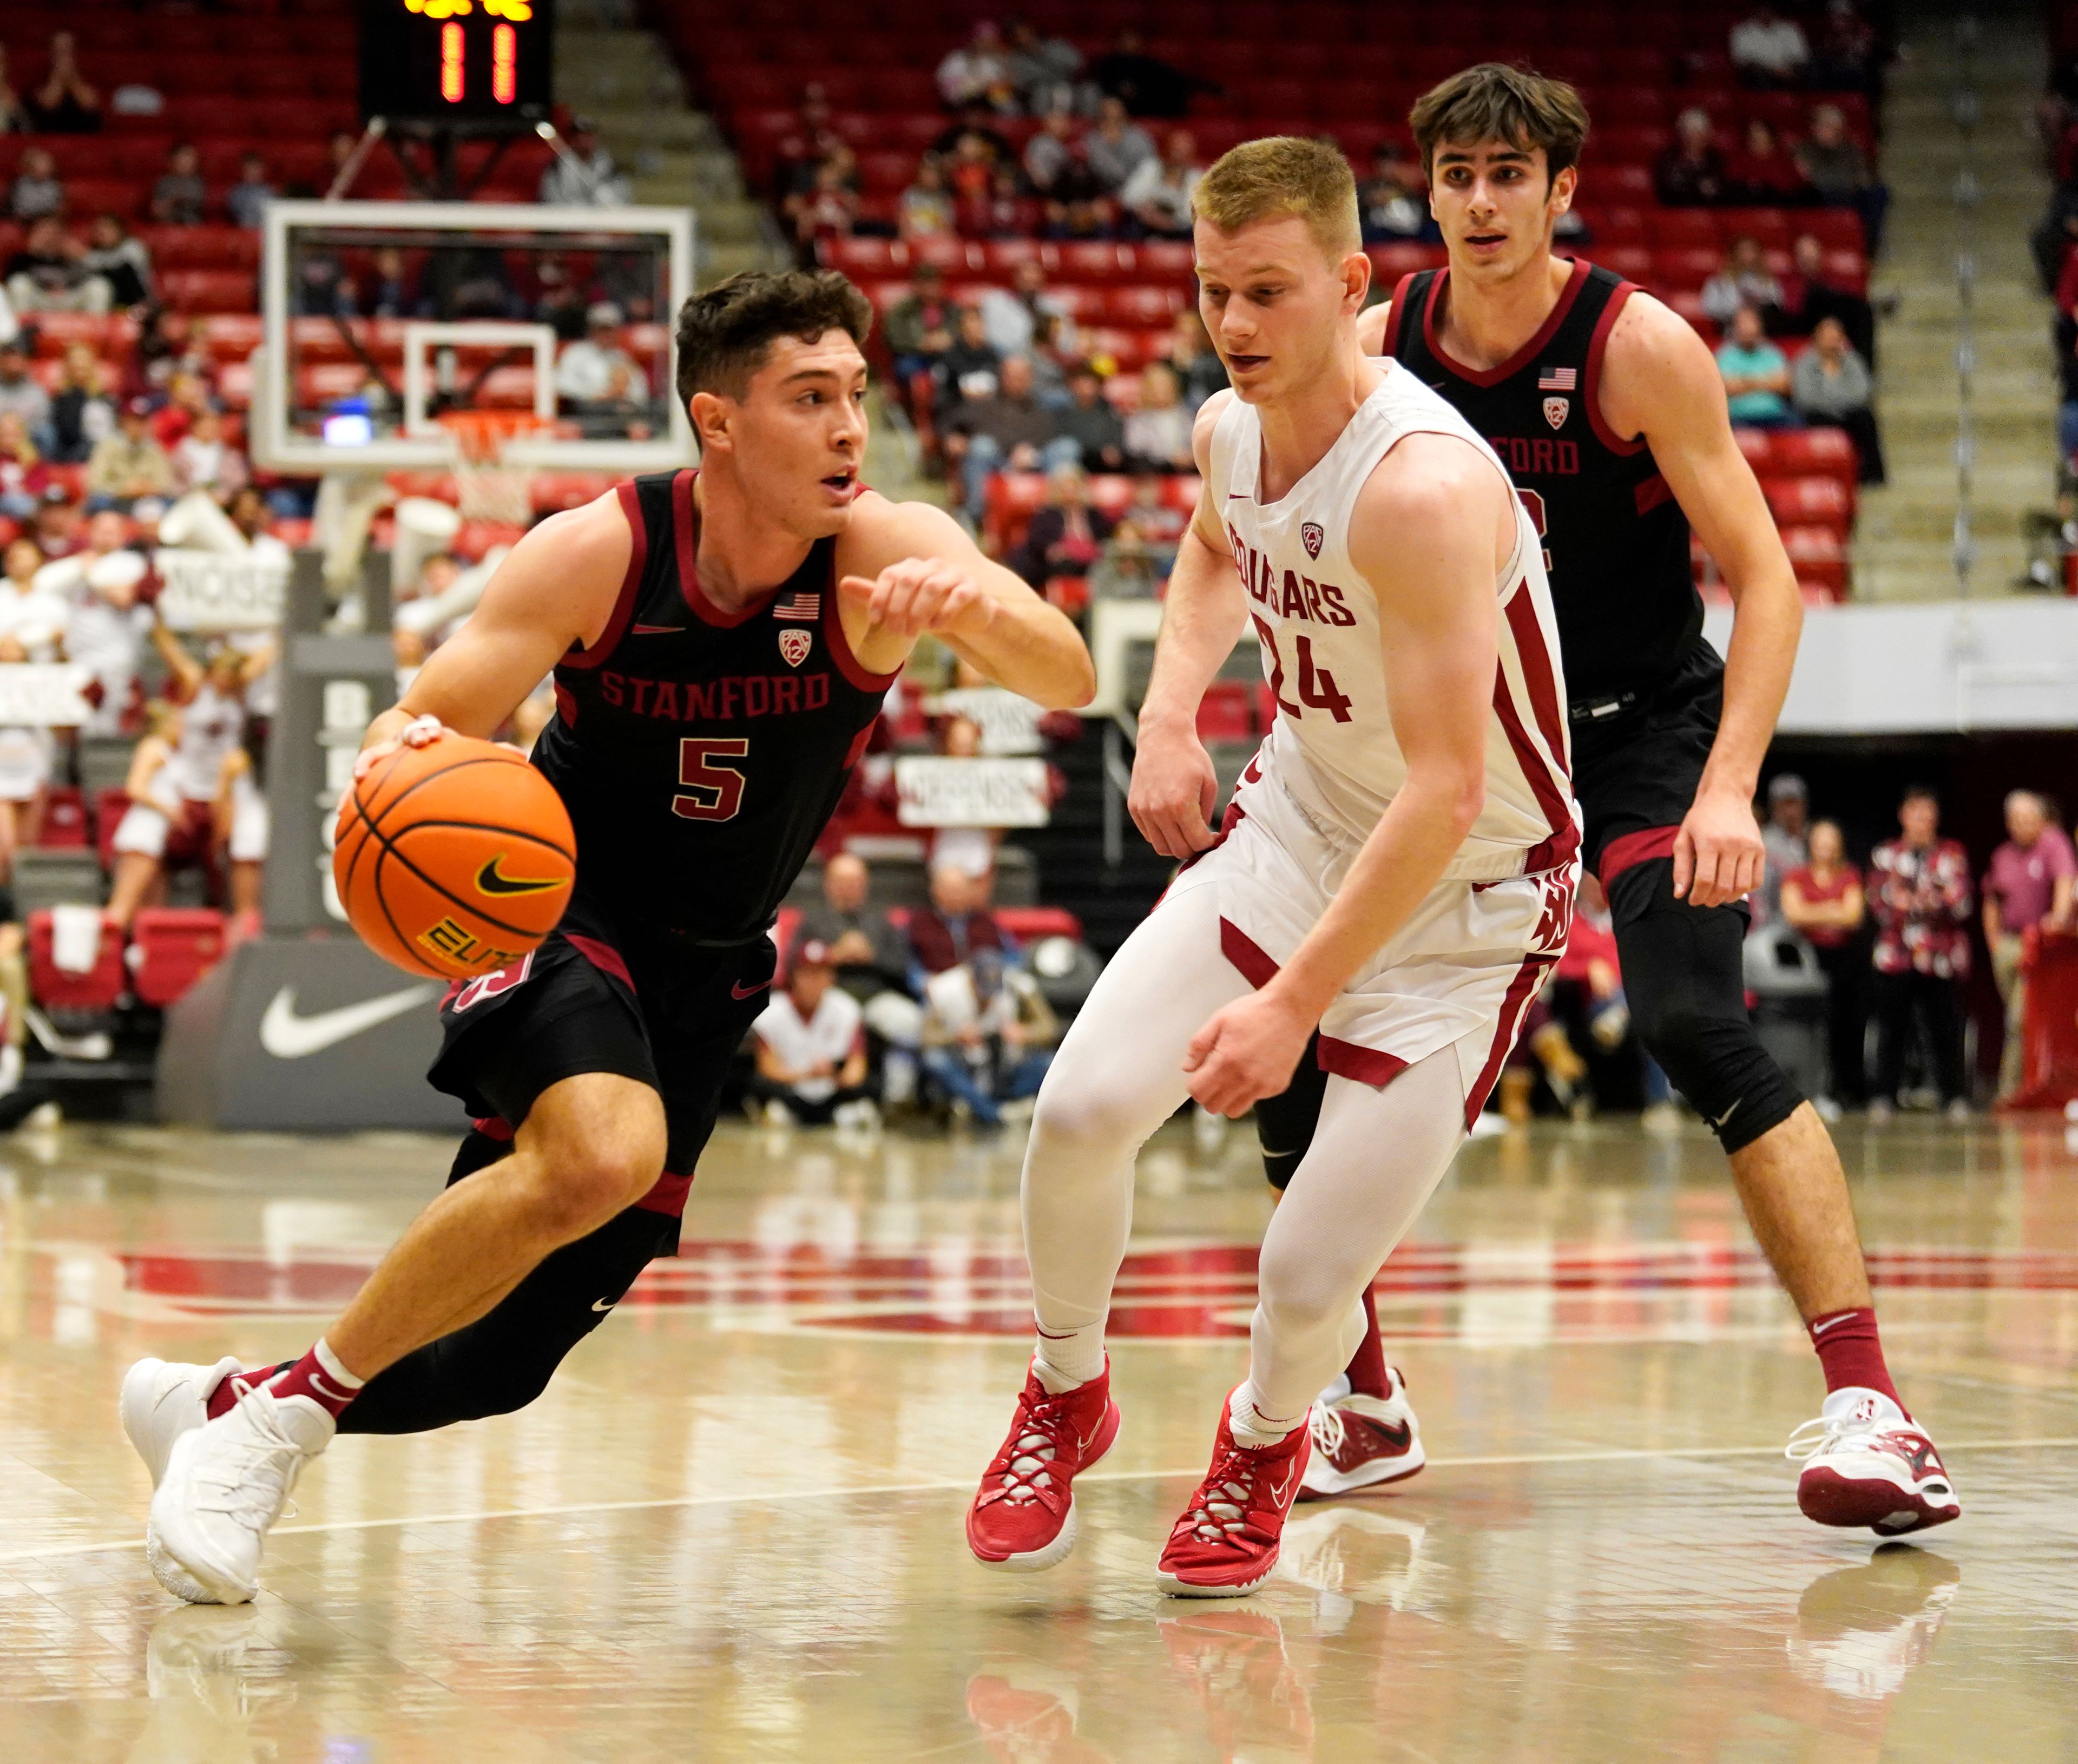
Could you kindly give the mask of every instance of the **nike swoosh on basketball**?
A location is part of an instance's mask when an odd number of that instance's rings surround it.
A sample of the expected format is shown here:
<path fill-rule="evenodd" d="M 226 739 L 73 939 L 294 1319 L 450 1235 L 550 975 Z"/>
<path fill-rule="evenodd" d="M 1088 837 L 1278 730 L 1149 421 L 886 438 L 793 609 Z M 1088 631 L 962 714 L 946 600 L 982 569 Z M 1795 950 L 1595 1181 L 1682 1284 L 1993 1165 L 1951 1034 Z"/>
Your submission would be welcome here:
<path fill-rule="evenodd" d="M 414 986 L 350 1005 L 307 1015 L 297 1014 L 295 988 L 284 985 L 269 1003 L 258 1028 L 262 1049 L 277 1059 L 293 1060 L 313 1055 L 401 1015 L 437 995 L 442 989 L 436 983 Z"/>
<path fill-rule="evenodd" d="M 511 878 L 501 872 L 498 867 L 505 854 L 500 853 L 486 861 L 478 874 L 474 882 L 479 892 L 493 896 L 513 896 L 543 891 L 561 886 L 559 878 L 534 879 Z"/>
<path fill-rule="evenodd" d="M 732 985 L 732 998 L 739 1000 L 746 999 L 770 987 L 774 982 L 769 978 L 757 984 L 746 988 L 739 982 Z"/>

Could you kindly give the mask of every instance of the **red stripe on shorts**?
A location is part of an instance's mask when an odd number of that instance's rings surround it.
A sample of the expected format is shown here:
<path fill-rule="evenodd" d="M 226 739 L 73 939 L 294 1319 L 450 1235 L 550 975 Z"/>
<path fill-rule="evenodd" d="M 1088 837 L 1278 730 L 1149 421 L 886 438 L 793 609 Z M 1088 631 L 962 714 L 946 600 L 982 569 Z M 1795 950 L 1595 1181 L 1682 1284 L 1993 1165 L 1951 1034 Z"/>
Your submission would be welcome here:
<path fill-rule="evenodd" d="M 1604 846 L 1597 866 L 1597 874 L 1605 888 L 1619 874 L 1631 867 L 1672 855 L 1679 831 L 1678 825 L 1644 829 L 1613 839 Z"/>
<path fill-rule="evenodd" d="M 1494 1037 L 1488 1057 L 1467 1098 L 1465 1120 L 1468 1132 L 1479 1116 L 1518 1032 L 1522 1017 L 1554 958 L 1538 953 L 1527 958 L 1511 982 L 1500 1011 Z"/>

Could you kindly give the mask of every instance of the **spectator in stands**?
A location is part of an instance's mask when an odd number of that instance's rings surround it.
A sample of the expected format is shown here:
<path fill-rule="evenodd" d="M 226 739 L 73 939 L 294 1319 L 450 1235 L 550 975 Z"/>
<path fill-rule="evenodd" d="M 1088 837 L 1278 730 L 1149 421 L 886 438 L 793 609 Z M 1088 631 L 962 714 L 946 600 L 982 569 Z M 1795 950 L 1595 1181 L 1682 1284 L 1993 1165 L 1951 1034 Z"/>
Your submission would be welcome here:
<path fill-rule="evenodd" d="M 415 315 L 419 309 L 415 285 L 403 252 L 394 248 L 382 248 L 372 254 L 372 273 L 363 302 L 365 315 L 376 318 L 406 318 Z M 569 303 L 579 319 L 578 336 L 582 334 L 582 290 L 567 282 L 545 289 L 540 308 L 536 316 L 553 324 L 555 317 L 550 310 L 566 289 Z"/>
<path fill-rule="evenodd" d="M 31 223 L 19 249 L 7 261 L 4 273 L 5 289 L 14 311 L 20 315 L 58 312 L 106 314 L 111 307 L 111 291 L 106 280 L 88 271 L 84 264 L 85 246 L 65 231 L 56 218 L 48 216 Z"/>
<path fill-rule="evenodd" d="M 190 227 L 202 223 L 207 197 L 206 187 L 200 174 L 198 151 L 191 143 L 182 142 L 173 147 L 169 154 L 165 171 L 154 181 L 147 206 L 152 219 L 159 225 Z"/>
<path fill-rule="evenodd" d="M 966 306 L 957 308 L 953 340 L 937 362 L 939 402 L 949 407 L 958 402 L 993 398 L 998 388 L 1001 366 L 1000 354 L 989 341 L 981 314 L 976 307 Z"/>
<path fill-rule="evenodd" d="M 942 973 L 970 960 L 976 950 L 1004 951 L 1007 940 L 989 907 L 993 884 L 991 875 L 976 876 L 958 862 L 933 864 L 929 874 L 930 904 L 912 911 L 907 928 L 912 977 L 924 977 Z"/>
<path fill-rule="evenodd" d="M 6 46 L 0 44 L 0 134 L 31 131 L 32 124 L 25 102 L 12 82 L 10 74 Z"/>
<path fill-rule="evenodd" d="M 1033 514 L 1023 543 L 1006 561 L 1037 590 L 1058 577 L 1084 578 L 1099 558 L 1114 526 L 1108 516 L 1090 504 L 1087 478 L 1080 466 L 1060 463 L 1049 471 L 1048 503 Z"/>
<path fill-rule="evenodd" d="M 1767 794 L 1767 814 L 1760 830 L 1765 857 L 1763 879 L 1754 898 L 1754 922 L 1757 926 L 1779 917 L 1781 879 L 1809 861 L 1807 834 L 1809 803 L 1805 780 L 1796 774 L 1783 772 L 1771 780 Z"/>
<path fill-rule="evenodd" d="M 1031 977 L 994 950 L 983 949 L 967 961 L 933 978 L 927 986 L 922 1060 L 925 1070 L 951 1100 L 956 1117 L 965 1112 L 982 1127 L 995 1128 L 1012 1116 L 1026 1120 L 1052 1057 L 1051 1047 L 1058 1036 L 1058 1021 Z"/>
<path fill-rule="evenodd" d="M 11 411 L 0 411 L 0 514 L 18 522 L 32 518 L 45 488 L 52 480 L 22 415 Z"/>
<path fill-rule="evenodd" d="M 1796 205 L 1809 200 L 1813 191 L 1796 160 L 1784 149 L 1771 124 L 1761 118 L 1749 119 L 1742 145 L 1727 161 L 1728 194 L 1734 201 L 1762 206 Z"/>
<path fill-rule="evenodd" d="M 171 449 L 175 491 L 181 495 L 199 489 L 222 499 L 228 498 L 245 484 L 248 471 L 244 456 L 227 440 L 223 412 L 210 407 L 198 413 L 189 432 Z"/>
<path fill-rule="evenodd" d="M 1659 201 L 1670 206 L 1713 206 L 1727 200 L 1728 179 L 1723 156 L 1715 144 L 1713 128 L 1708 112 L 1693 106 L 1681 113 L 1675 123 L 1675 139 L 1659 156 L 1654 166 L 1654 185 Z"/>
<path fill-rule="evenodd" d="M 144 635 L 151 621 L 149 609 L 139 604 L 139 593 L 149 569 L 144 557 L 131 546 L 131 523 L 112 509 L 95 513 L 86 522 L 83 538 L 77 535 L 68 503 L 47 503 L 44 513 L 66 511 L 65 523 L 40 523 L 37 542 L 51 561 L 36 578 L 38 589 L 62 596 L 69 607 L 62 643 L 67 660 L 89 670 L 90 679 L 86 694 L 93 708 L 84 732 L 93 734 L 115 734 L 123 728 L 137 681 Z"/>
<path fill-rule="evenodd" d="M 241 155 L 240 178 L 225 195 L 225 207 L 233 224 L 255 231 L 262 227 L 266 204 L 279 194 L 269 179 L 265 156 L 257 151 L 248 150 Z"/>
<path fill-rule="evenodd" d="M 1087 472 L 1117 472 L 1125 468 L 1124 432 L 1121 420 L 1103 393 L 1101 379 L 1087 364 L 1078 364 L 1068 375 L 1070 403 L 1053 414 L 1053 437 L 1074 442 L 1077 463 Z"/>
<path fill-rule="evenodd" d="M 1211 344 L 1200 317 L 1195 309 L 1187 308 L 1176 314 L 1162 356 L 1178 377 L 1182 402 L 1187 412 L 1194 418 L 1204 401 L 1229 384 L 1225 369 Z"/>
<path fill-rule="evenodd" d="M 1154 238 L 1189 239 L 1194 225 L 1191 197 L 1204 173 L 1197 162 L 1195 139 L 1187 129 L 1171 131 L 1158 157 L 1142 161 L 1118 191 L 1119 205 L 1144 236 Z"/>
<path fill-rule="evenodd" d="M 2068 933 L 2074 924 L 2074 883 L 2078 883 L 2078 861 L 2068 837 L 2049 819 L 2043 799 L 2032 791 L 2016 790 L 2007 794 L 2003 808 L 2009 838 L 1996 849 L 1982 880 L 1984 932 L 1992 959 L 1994 978 L 2006 1010 L 1998 1095 L 2003 1100 L 2019 1090 L 2023 1075 L 2023 1044 L 2027 982 L 2022 959 L 2030 933 Z"/>
<path fill-rule="evenodd" d="M 1066 111 L 1050 112 L 1028 142 L 1020 163 L 1027 185 L 1042 205 L 1042 214 L 1048 225 L 1057 227 L 1064 223 L 1067 203 L 1091 199 L 1098 192 L 1083 145 L 1075 137 L 1075 119 Z"/>
<path fill-rule="evenodd" d="M 797 241 L 810 257 L 816 241 L 850 236 L 859 213 L 859 196 L 849 183 L 843 162 L 833 154 L 817 167 L 812 187 L 805 195 L 789 201 Z"/>
<path fill-rule="evenodd" d="M 974 136 L 985 151 L 979 156 L 986 165 L 1014 162 L 1016 156 L 1006 136 L 995 126 L 995 115 L 986 103 L 978 100 L 962 107 L 955 119 L 930 143 L 930 150 L 948 163 L 958 152 L 966 136 Z M 955 182 L 948 164 L 948 182 Z"/>
<path fill-rule="evenodd" d="M 1795 149 L 1795 158 L 1821 203 L 1855 208 L 1862 218 L 1868 254 L 1872 258 L 1880 250 L 1889 195 L 1888 187 L 1876 181 L 1863 148 L 1847 132 L 1845 115 L 1838 106 L 1821 103 L 1813 111 L 1809 135 Z"/>
<path fill-rule="evenodd" d="M 1100 101 L 1097 122 L 1083 142 L 1087 163 L 1098 190 L 1105 197 L 1116 197 L 1141 165 L 1159 156 L 1151 138 L 1129 117 L 1125 103 L 1116 96 L 1107 96 Z"/>
<path fill-rule="evenodd" d="M 1134 116 L 1155 119 L 1180 119 L 1187 114 L 1191 97 L 1196 93 L 1216 94 L 1225 90 L 1216 83 L 1188 73 L 1145 52 L 1139 32 L 1127 27 L 1120 31 L 1112 49 L 1091 64 L 1088 71 L 1091 84 L 1105 98 L 1115 98 Z"/>
<path fill-rule="evenodd" d="M 78 465 L 92 455 L 95 444 L 116 432 L 116 402 L 112 389 L 115 376 L 90 343 L 73 343 L 65 350 L 65 363 L 58 372 L 58 389 L 50 402 L 50 457 L 67 465 Z M 0 355 L 0 383 L 7 377 L 3 355 Z"/>
<path fill-rule="evenodd" d="M 1717 352 L 1717 363 L 1725 383 L 1731 420 L 1735 426 L 1767 428 L 1798 427 L 1796 415 L 1788 402 L 1790 380 L 1787 361 L 1781 350 L 1766 337 L 1759 311 L 1748 303 L 1739 307 L 1733 318 L 1730 333 Z"/>
<path fill-rule="evenodd" d="M 1084 57 L 1071 42 L 1061 36 L 1045 37 L 1030 21 L 1021 19 L 1012 23 L 1005 71 L 1020 109 L 1029 116 L 1045 116 L 1072 105 Z"/>
<path fill-rule="evenodd" d="M 19 537 L 6 548 L 3 583 L 0 583 L 0 664 L 56 661 L 68 609 L 63 599 L 37 586 L 44 556 L 32 540 Z M 0 886 L 10 879 L 15 851 L 36 840 L 55 752 L 51 731 L 40 728 L 0 728 Z"/>
<path fill-rule="evenodd" d="M 797 947 L 782 986 L 754 1023 L 755 1072 L 751 1094 L 763 1101 L 765 1121 L 772 1125 L 877 1126 L 878 1110 L 867 1086 L 868 1062 L 863 1016 L 859 1002 L 837 984 L 832 949 L 820 940 L 806 940 Z"/>
<path fill-rule="evenodd" d="M 102 277 L 109 284 L 111 306 L 125 310 L 144 306 L 152 298 L 153 286 L 152 265 L 148 248 L 113 213 L 102 213 L 90 224 L 86 248 L 79 261 L 90 275 Z"/>
<path fill-rule="evenodd" d="M 86 543 L 87 522 L 82 506 L 62 484 L 52 483 L 44 490 L 40 504 L 29 526 L 29 532 L 46 557 L 55 561 L 69 561 L 81 552 Z M 69 657 L 77 660 L 79 653 L 69 636 L 66 647 Z"/>
<path fill-rule="evenodd" d="M 1821 319 L 1829 316 L 1838 319 L 1854 348 L 1873 369 L 1874 319 L 1870 302 L 1860 295 L 1838 287 L 1826 278 L 1823 248 L 1815 235 L 1801 234 L 1792 245 L 1792 271 L 1781 281 L 1781 329 L 1786 335 L 1810 336 Z"/>
<path fill-rule="evenodd" d="M 646 373 L 622 345 L 621 332 L 626 316 L 619 307 L 601 301 L 588 309 L 586 337 L 565 347 L 557 364 L 556 381 L 559 402 L 588 429 L 607 432 L 646 414 L 650 392 Z"/>
<path fill-rule="evenodd" d="M 984 195 L 969 201 L 961 211 L 960 225 L 970 236 L 999 240 L 1027 240 L 1037 231 L 1041 206 L 1025 192 L 1019 172 L 1012 165 L 998 164 L 992 168 L 989 188 Z"/>
<path fill-rule="evenodd" d="M 1843 838 L 1837 823 L 1821 819 L 1810 828 L 1809 862 L 1790 869 L 1781 879 L 1780 900 L 1782 918 L 1809 944 L 1828 982 L 1829 1089 L 1826 1099 L 1838 1107 L 1859 1107 L 1865 1099 L 1863 1051 L 1867 1014 L 1869 959 L 1863 933 L 1867 906 L 1859 869 L 1846 861 Z"/>
<path fill-rule="evenodd" d="M 1362 238 L 1367 244 L 1421 239 L 1433 225 L 1419 166 L 1408 162 L 1391 143 L 1381 143 L 1375 152 L 1370 175 L 1358 181 L 1358 190 Z"/>
<path fill-rule="evenodd" d="M 566 139 L 568 157 L 560 152 L 542 173 L 538 191 L 540 201 L 545 205 L 611 207 L 625 206 L 629 201 L 628 188 L 609 151 L 599 140 L 592 119 L 582 115 L 573 117 Z"/>
<path fill-rule="evenodd" d="M 998 27 L 990 19 L 976 22 L 969 40 L 949 51 L 939 63 L 934 78 L 941 98 L 949 110 L 957 110 L 978 101 L 985 101 L 994 89 L 1011 84 L 1011 73 Z"/>
<path fill-rule="evenodd" d="M 951 235 L 955 227 L 954 203 L 946 185 L 941 165 L 936 155 L 927 153 L 920 157 L 912 182 L 901 192 L 897 205 L 897 231 L 904 240 Z"/>
<path fill-rule="evenodd" d="M 1952 1116 L 1968 1115 L 1963 1057 L 1962 990 L 1968 975 L 1972 902 L 1969 857 L 1959 841 L 1939 837 L 1939 803 L 1932 789 L 1914 785 L 1905 792 L 1898 812 L 1902 836 L 1879 844 L 1872 854 L 1866 893 L 1876 932 L 1873 957 L 1878 1065 L 1869 1109 L 1871 1120 L 1887 1119 L 1896 1102 L 1915 1020 L 1924 1028 L 1939 1097 Z"/>
<path fill-rule="evenodd" d="M 1764 329 L 1767 317 L 1780 311 L 1784 291 L 1769 269 L 1759 242 L 1748 236 L 1734 239 L 1725 258 L 1724 267 L 1705 283 L 1699 296 L 1703 311 L 1721 327 L 1729 327 L 1742 304 L 1753 306 L 1763 313 Z"/>
<path fill-rule="evenodd" d="M 205 377 L 211 366 L 190 317 L 184 313 L 162 309 L 153 313 L 140 336 L 130 377 L 134 382 L 155 393 L 166 393 L 181 375 Z"/>
<path fill-rule="evenodd" d="M 1798 416 L 1808 425 L 1839 427 L 1847 433 L 1856 448 L 1859 483 L 1880 486 L 1886 478 L 1879 430 L 1871 406 L 1872 383 L 1868 368 L 1849 343 L 1845 329 L 1838 318 L 1829 316 L 1821 319 L 1813 334 L 1811 346 L 1798 357 L 1792 373 L 1792 400 Z"/>
<path fill-rule="evenodd" d="M 1135 469 L 1179 473 L 1194 469 L 1191 445 L 1191 416 L 1182 403 L 1177 376 L 1167 363 L 1158 361 L 1149 363 L 1141 373 L 1139 405 L 1124 421 L 1124 434 L 1128 459 Z"/>
<path fill-rule="evenodd" d="M 138 396 L 126 402 L 121 409 L 117 432 L 97 444 L 88 460 L 86 476 L 90 511 L 113 509 L 126 511 L 138 497 L 166 497 L 175 486 L 171 461 L 151 431 L 152 405 L 148 398 Z"/>
<path fill-rule="evenodd" d="M 23 150 L 8 192 L 6 212 L 11 219 L 25 223 L 45 217 L 61 215 L 65 205 L 65 195 L 53 156 L 48 149 L 34 145 Z"/>
<path fill-rule="evenodd" d="M 1067 311 L 1058 298 L 1046 292 L 1045 269 L 1037 259 L 1027 259 L 1013 268 L 1011 288 L 991 287 L 983 291 L 976 303 L 988 341 L 1000 356 L 1029 355 L 1042 320 L 1068 320 Z M 1072 323 L 1066 324 L 1058 340 L 1063 348 L 1073 348 L 1074 339 Z"/>
<path fill-rule="evenodd" d="M 1809 44 L 1800 24 L 1784 16 L 1772 6 L 1763 4 L 1749 17 L 1733 26 L 1729 35 L 1729 52 L 1737 76 L 1746 85 L 1764 88 L 1793 87 L 1803 83 L 1811 57 Z"/>
<path fill-rule="evenodd" d="M 985 510 L 987 477 L 996 471 L 1030 471 L 1072 459 L 1074 444 L 1055 436 L 1053 415 L 1034 396 L 1031 363 L 1024 355 L 1012 355 L 1001 359 L 999 389 L 988 397 L 962 398 L 946 416 L 941 427 L 947 458 L 960 469 L 964 495 L 962 511 L 978 530 Z"/>
<path fill-rule="evenodd" d="M 897 382 L 907 390 L 917 375 L 929 373 L 951 346 L 955 319 L 953 305 L 945 294 L 941 272 L 936 265 L 928 263 L 917 267 L 912 290 L 888 309 L 883 328 Z"/>
<path fill-rule="evenodd" d="M 865 861 L 853 853 L 841 851 L 830 857 L 823 867 L 821 903 L 804 910 L 795 934 L 799 942 L 820 942 L 827 947 L 840 984 L 862 1005 L 887 990 L 903 990 L 910 959 L 907 940 L 884 911 L 870 905 L 870 874 Z"/>
<path fill-rule="evenodd" d="M 52 398 L 31 371 L 28 356 L 18 341 L 0 344 L 0 416 L 12 415 L 21 421 L 28 436 L 40 452 L 52 452 Z"/>
<path fill-rule="evenodd" d="M 58 31 L 51 38 L 49 68 L 44 80 L 29 92 L 27 107 L 34 132 L 44 134 L 83 134 L 98 131 L 102 124 L 99 91 L 86 80 L 77 64 L 75 40 L 70 31 Z"/>

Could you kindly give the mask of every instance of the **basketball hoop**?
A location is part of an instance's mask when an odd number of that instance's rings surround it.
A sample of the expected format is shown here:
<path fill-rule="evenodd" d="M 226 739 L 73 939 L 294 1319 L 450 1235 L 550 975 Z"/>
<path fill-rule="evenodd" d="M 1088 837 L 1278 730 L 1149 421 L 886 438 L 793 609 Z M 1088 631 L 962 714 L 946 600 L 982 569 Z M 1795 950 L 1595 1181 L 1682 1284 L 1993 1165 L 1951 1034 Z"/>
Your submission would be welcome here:
<path fill-rule="evenodd" d="M 524 527 L 532 520 L 532 470 L 505 464 L 505 448 L 515 440 L 553 432 L 553 422 L 531 411 L 502 408 L 453 410 L 440 413 L 434 419 L 445 433 L 462 520 Z"/>

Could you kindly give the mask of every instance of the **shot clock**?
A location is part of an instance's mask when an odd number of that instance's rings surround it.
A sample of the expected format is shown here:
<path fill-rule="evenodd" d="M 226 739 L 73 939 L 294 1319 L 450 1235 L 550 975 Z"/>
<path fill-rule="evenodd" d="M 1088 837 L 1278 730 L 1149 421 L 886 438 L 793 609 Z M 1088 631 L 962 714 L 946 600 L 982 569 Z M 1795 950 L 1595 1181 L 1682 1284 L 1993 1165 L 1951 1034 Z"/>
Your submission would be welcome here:
<path fill-rule="evenodd" d="M 394 123 L 461 124 L 477 131 L 503 123 L 524 128 L 548 116 L 552 102 L 552 52 L 554 0 L 361 0 L 359 99 L 364 121 L 380 115 Z"/>

